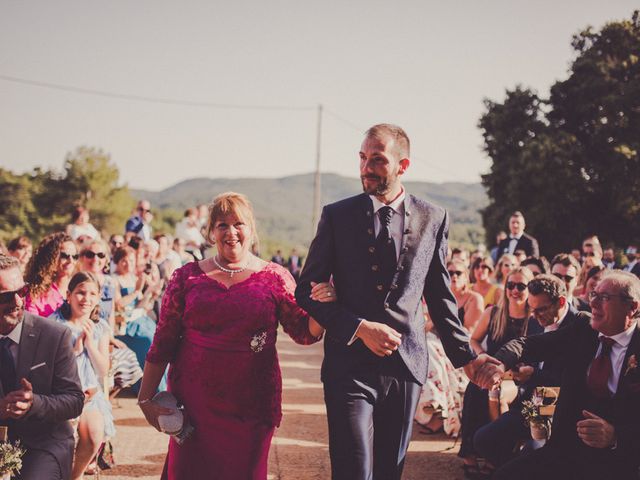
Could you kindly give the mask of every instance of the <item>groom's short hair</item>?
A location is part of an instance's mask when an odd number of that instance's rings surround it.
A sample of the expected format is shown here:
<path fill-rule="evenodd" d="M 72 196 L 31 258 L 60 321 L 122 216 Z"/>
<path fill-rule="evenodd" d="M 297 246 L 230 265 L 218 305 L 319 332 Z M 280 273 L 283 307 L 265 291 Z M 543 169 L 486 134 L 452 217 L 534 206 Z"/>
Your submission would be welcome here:
<path fill-rule="evenodd" d="M 394 146 L 397 150 L 398 153 L 401 158 L 409 158 L 410 154 L 410 141 L 405 131 L 399 126 L 392 124 L 383 123 L 372 126 L 365 133 L 365 138 L 380 138 L 384 136 L 390 136 L 394 141 Z"/>

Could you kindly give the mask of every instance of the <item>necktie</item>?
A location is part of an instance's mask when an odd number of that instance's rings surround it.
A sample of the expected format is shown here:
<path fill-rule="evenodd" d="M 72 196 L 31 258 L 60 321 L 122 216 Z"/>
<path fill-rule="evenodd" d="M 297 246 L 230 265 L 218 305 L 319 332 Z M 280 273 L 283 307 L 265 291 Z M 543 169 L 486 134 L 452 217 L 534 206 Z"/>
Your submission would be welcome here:
<path fill-rule="evenodd" d="M 0 340 L 0 379 L 5 396 L 9 392 L 16 390 L 16 374 L 14 360 L 9 347 L 14 343 L 10 338 L 6 337 L 1 339 Z"/>
<path fill-rule="evenodd" d="M 615 341 L 612 339 L 604 336 L 600 338 L 601 346 L 600 354 L 592 361 L 587 380 L 587 385 L 593 395 L 599 398 L 610 398 L 610 392 L 607 383 L 612 372 L 611 349 Z"/>
<path fill-rule="evenodd" d="M 379 254 L 379 258 L 381 262 L 381 269 L 385 279 L 391 279 L 388 277 L 392 276 L 397 264 L 397 259 L 395 247 L 395 244 L 391 236 L 390 227 L 391 219 L 394 213 L 393 208 L 385 206 L 378 210 L 378 214 L 381 228 L 376 240 L 376 247 Z"/>

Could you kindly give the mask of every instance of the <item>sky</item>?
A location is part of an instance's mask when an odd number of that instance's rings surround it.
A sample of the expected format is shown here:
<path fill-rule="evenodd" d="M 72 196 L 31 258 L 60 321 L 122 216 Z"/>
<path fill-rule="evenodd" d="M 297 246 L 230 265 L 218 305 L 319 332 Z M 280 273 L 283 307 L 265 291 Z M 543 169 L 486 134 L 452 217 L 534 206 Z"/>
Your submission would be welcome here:
<path fill-rule="evenodd" d="M 505 1 L 360 0 L 202 1 L 57 1 L 0 0 L 0 166 L 21 174 L 37 166 L 61 170 L 67 153 L 84 144 L 108 151 L 122 178 L 131 187 L 158 190 L 192 177 L 280 177 L 314 171 L 316 161 L 318 105 L 323 104 L 320 147 L 322 171 L 354 177 L 358 175 L 358 154 L 363 132 L 374 123 L 391 122 L 404 127 L 412 141 L 412 161 L 405 180 L 478 182 L 491 165 L 482 150 L 482 135 L 476 124 L 484 111 L 483 98 L 502 102 L 506 90 L 520 84 L 546 96 L 553 82 L 566 78 L 573 56 L 571 36 L 590 25 L 598 29 L 609 21 L 630 18 L 637 3 L 629 0 Z"/>

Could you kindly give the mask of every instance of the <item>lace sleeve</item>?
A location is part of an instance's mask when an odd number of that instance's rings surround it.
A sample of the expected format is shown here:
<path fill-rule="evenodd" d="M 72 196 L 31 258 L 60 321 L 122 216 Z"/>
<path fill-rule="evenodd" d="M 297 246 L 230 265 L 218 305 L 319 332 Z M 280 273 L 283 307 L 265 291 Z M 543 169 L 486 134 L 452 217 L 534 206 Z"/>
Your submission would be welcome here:
<path fill-rule="evenodd" d="M 146 356 L 146 360 L 152 363 L 156 363 L 171 362 L 179 343 L 183 326 L 182 324 L 185 302 L 185 285 L 186 268 L 180 268 L 174 272 L 163 295 L 159 319 L 151 347 Z"/>
<path fill-rule="evenodd" d="M 308 345 L 319 341 L 322 337 L 314 337 L 309 331 L 308 325 L 309 321 L 309 314 L 297 305 L 294 295 L 296 286 L 295 281 L 289 272 L 281 266 L 275 270 L 278 280 L 276 289 L 278 297 L 278 308 L 277 312 L 278 320 L 284 330 L 296 343 Z"/>

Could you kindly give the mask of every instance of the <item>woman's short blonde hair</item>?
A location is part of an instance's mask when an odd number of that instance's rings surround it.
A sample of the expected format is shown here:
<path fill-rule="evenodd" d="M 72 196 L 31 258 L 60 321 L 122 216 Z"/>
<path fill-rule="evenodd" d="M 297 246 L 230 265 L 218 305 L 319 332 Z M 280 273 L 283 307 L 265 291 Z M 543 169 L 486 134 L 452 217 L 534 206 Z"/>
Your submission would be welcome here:
<path fill-rule="evenodd" d="M 234 192 L 225 192 L 216 196 L 208 207 L 209 211 L 209 218 L 206 232 L 208 240 L 213 243 L 212 233 L 216 222 L 227 216 L 233 216 L 244 222 L 250 227 L 252 236 L 251 240 L 254 245 L 258 240 L 255 218 L 252 205 L 247 196 Z"/>

